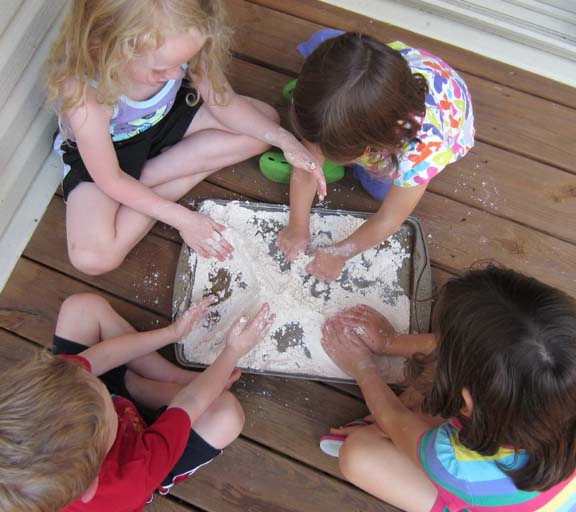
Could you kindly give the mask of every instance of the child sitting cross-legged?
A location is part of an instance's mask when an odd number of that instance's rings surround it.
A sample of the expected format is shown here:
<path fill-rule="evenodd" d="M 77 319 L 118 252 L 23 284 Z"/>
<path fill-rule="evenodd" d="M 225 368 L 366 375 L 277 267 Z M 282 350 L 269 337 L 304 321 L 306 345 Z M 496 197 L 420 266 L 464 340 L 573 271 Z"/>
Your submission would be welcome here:
<path fill-rule="evenodd" d="M 431 352 L 430 335 L 413 335 L 395 336 L 392 328 L 382 316 L 365 308 L 347 310 L 327 321 L 324 327 L 323 345 L 326 351 L 339 366 L 357 380 L 372 416 L 333 431 L 320 442 L 331 448 L 334 456 L 340 439 L 339 463 L 344 476 L 356 485 L 387 502 L 410 512 L 539 511 L 576 511 L 576 302 L 565 294 L 536 280 L 507 269 L 489 267 L 482 270 L 474 270 L 447 283 L 441 293 L 433 315 L 433 332 L 438 344 L 429 356 L 436 362 L 433 378 L 423 405 L 423 410 L 445 421 L 439 425 L 430 423 L 426 417 L 408 409 L 386 384 L 374 363 L 373 352 L 402 355 Z"/>
<path fill-rule="evenodd" d="M 164 495 L 173 484 L 185 478 L 220 454 L 241 432 L 244 420 L 242 407 L 227 389 L 241 376 L 235 364 L 267 334 L 274 317 L 265 303 L 252 320 L 241 317 L 228 333 L 224 349 L 212 365 L 201 373 L 181 369 L 162 358 L 156 350 L 184 336 L 206 316 L 213 298 L 207 298 L 194 305 L 172 325 L 152 331 L 138 333 L 100 296 L 80 293 L 67 299 L 60 310 L 52 355 L 44 352 L 0 374 L 0 509 L 4 511 L 99 511 L 130 512 L 142 510 L 156 489 Z"/>

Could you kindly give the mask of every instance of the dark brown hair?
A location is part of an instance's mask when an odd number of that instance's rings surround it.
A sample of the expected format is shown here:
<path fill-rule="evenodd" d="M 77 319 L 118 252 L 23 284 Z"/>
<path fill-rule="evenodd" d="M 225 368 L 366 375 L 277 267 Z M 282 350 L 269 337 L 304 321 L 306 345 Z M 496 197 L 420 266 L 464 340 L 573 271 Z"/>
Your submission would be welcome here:
<path fill-rule="evenodd" d="M 433 318 L 433 329 L 439 342 L 436 355 L 436 369 L 431 390 L 424 405 L 430 414 L 459 418 L 463 425 L 458 437 L 465 446 L 483 455 L 493 455 L 502 446 L 508 445 L 527 451 L 527 463 L 518 469 L 502 467 L 519 489 L 543 491 L 571 476 L 576 468 L 576 302 L 560 291 L 515 271 L 490 266 L 482 270 L 472 270 L 460 278 L 448 282 L 441 293 Z M 471 417 L 464 417 L 460 412 L 464 404 L 461 391 L 468 388 L 473 401 Z"/>
<path fill-rule="evenodd" d="M 414 118 L 425 114 L 425 98 L 428 88 L 426 80 L 422 75 L 413 74 L 406 61 L 399 52 L 362 33 L 345 33 L 338 37 L 326 40 L 311 54 L 304 64 L 293 93 L 292 124 L 297 134 L 310 142 L 319 144 L 321 151 L 328 159 L 343 163 L 352 162 L 364 154 L 367 147 L 389 150 L 397 164 L 397 155 L 405 142 L 413 140 L 421 125 Z"/>

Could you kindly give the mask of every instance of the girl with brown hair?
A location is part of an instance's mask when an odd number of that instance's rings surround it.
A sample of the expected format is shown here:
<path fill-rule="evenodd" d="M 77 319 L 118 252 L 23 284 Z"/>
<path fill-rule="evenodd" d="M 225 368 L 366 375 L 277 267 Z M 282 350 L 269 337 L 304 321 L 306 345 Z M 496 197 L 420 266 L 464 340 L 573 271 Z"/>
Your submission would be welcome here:
<path fill-rule="evenodd" d="M 319 279 L 330 281 L 338 277 L 346 261 L 385 240 L 397 230 L 418 204 L 430 180 L 447 165 L 463 158 L 474 144 L 474 119 L 470 95 L 462 78 L 442 60 L 422 50 L 397 42 L 386 45 L 364 34 L 326 30 L 314 35 L 310 41 L 298 47 L 307 58 L 293 92 L 291 115 L 293 127 L 304 143 L 321 161 L 325 159 L 344 164 L 354 164 L 354 175 L 371 195 L 383 203 L 377 213 L 348 238 L 313 252 L 313 258 L 306 270 Z M 293 260 L 299 252 L 305 250 L 309 241 L 309 212 L 317 187 L 316 175 L 296 168 L 292 174 L 290 189 L 290 224 L 278 234 L 278 245 L 289 260 Z"/>
<path fill-rule="evenodd" d="M 398 335 L 381 315 L 362 315 L 358 307 L 341 312 L 324 323 L 322 343 L 326 351 L 338 366 L 357 380 L 372 416 L 372 424 L 332 429 L 331 455 L 338 455 L 342 473 L 354 484 L 385 501 L 407 511 L 439 512 L 486 511 L 514 512 L 574 511 L 576 501 L 576 301 L 562 292 L 534 279 L 511 270 L 490 266 L 484 269 L 473 270 L 448 282 L 442 290 L 433 315 L 433 334 Z M 430 350 L 430 337 L 435 337 L 437 346 L 427 358 L 433 362 L 434 372 L 422 409 L 444 422 L 433 426 L 428 417 L 409 410 L 385 383 L 374 362 L 374 352 L 409 355 L 408 351 L 422 354 Z"/>

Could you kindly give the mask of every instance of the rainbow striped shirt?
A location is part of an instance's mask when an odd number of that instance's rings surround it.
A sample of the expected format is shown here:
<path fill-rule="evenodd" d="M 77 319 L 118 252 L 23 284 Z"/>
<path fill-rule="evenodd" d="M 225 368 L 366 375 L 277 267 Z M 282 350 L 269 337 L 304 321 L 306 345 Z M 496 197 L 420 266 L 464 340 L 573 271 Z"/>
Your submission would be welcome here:
<path fill-rule="evenodd" d="M 576 512 L 576 473 L 569 479 L 544 492 L 518 490 L 511 479 L 500 469 L 499 464 L 512 469 L 525 463 L 527 455 L 525 452 L 517 452 L 509 448 L 501 448 L 494 456 L 483 456 L 467 448 L 460 443 L 456 424 L 446 423 L 439 427 L 429 431 L 423 435 L 419 445 L 419 457 L 423 468 L 439 491 L 438 499 L 431 512 Z"/>

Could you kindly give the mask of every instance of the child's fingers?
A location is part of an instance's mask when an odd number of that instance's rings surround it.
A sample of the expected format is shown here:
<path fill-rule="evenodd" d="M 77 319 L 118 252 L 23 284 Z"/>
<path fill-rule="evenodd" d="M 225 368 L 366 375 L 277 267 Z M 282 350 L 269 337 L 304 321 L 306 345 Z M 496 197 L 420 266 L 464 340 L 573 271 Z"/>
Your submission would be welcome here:
<path fill-rule="evenodd" d="M 248 321 L 248 317 L 246 315 L 242 315 L 234 324 L 232 328 L 232 333 L 237 336 L 241 335 L 244 330 L 246 327 Z"/>
<path fill-rule="evenodd" d="M 191 246 L 191 247 L 197 254 L 203 258 L 208 258 L 210 255 L 208 251 L 200 245 L 194 245 L 196 246 Z"/>
<path fill-rule="evenodd" d="M 257 331 L 263 321 L 265 321 L 269 313 L 269 307 L 268 303 L 263 303 L 262 305 L 252 320 L 251 325 L 252 326 L 256 327 Z"/>
<path fill-rule="evenodd" d="M 213 220 L 211 220 L 213 228 L 217 231 L 221 233 L 225 231 L 227 228 L 228 227 L 224 225 L 217 222 Z"/>
<path fill-rule="evenodd" d="M 218 301 L 218 297 L 215 295 L 209 295 L 205 297 L 204 297 L 199 301 L 195 305 L 206 307 L 207 308 Z"/>
<path fill-rule="evenodd" d="M 273 314 L 269 314 L 266 318 L 261 324 L 259 327 L 258 332 L 260 337 L 263 337 L 267 335 L 277 315 Z"/>

